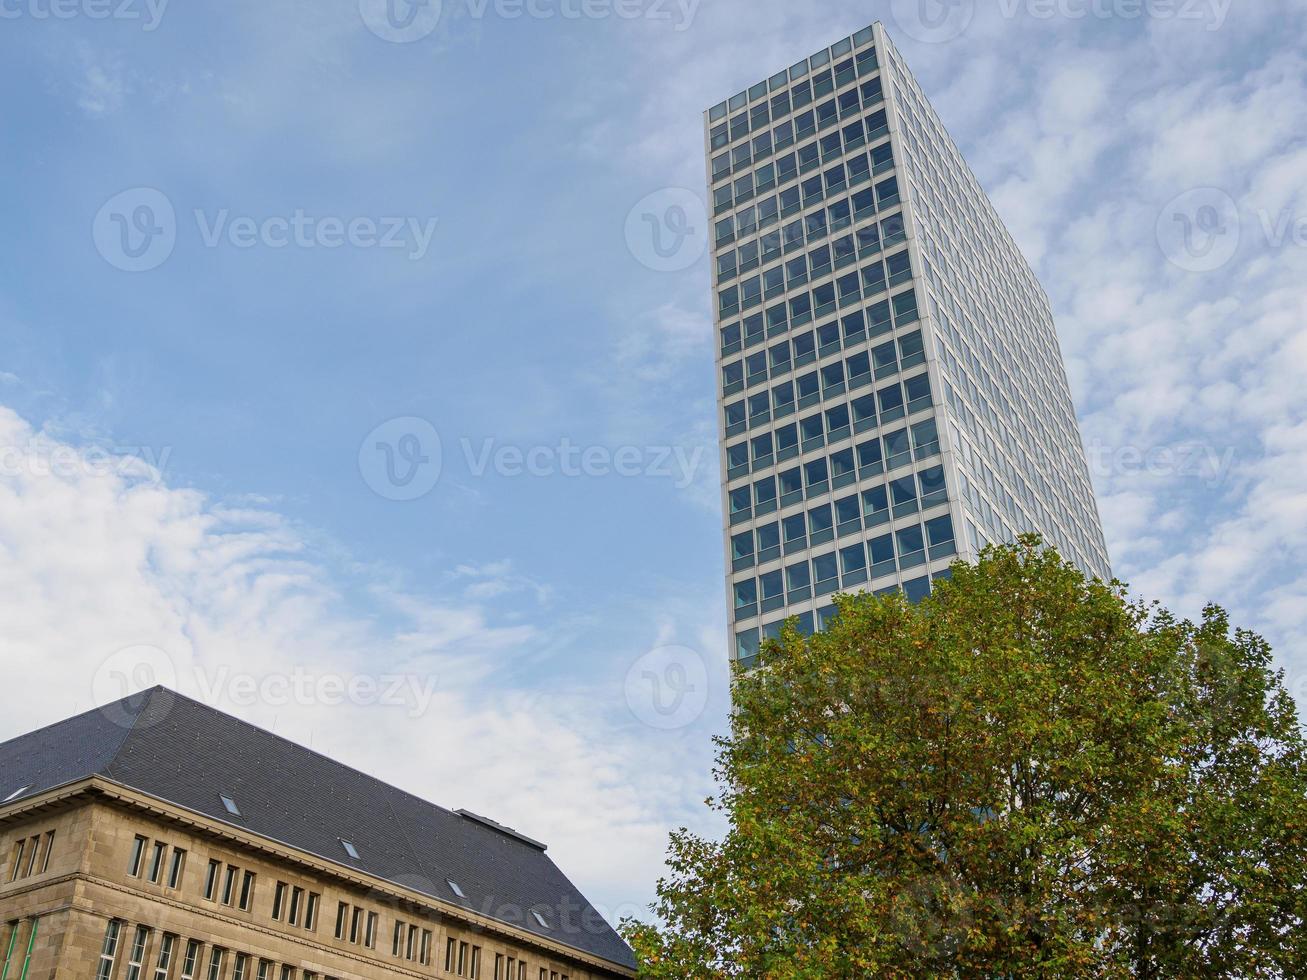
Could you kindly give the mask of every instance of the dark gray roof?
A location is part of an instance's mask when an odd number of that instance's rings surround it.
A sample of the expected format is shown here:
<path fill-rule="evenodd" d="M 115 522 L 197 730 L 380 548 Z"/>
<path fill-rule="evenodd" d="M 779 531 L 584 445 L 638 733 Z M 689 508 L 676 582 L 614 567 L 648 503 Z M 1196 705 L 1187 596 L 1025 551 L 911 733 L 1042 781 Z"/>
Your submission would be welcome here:
<path fill-rule="evenodd" d="M 545 853 L 544 846 L 482 816 L 441 808 L 292 742 L 167 689 L 159 687 L 0 744 L 0 800 L 27 786 L 15 803 L 34 794 L 95 775 L 327 859 L 463 907 L 623 966 L 635 966 L 630 949 Z M 219 794 L 231 796 L 242 815 L 233 817 L 225 808 Z M 340 841 L 352 841 L 361 857 L 353 861 Z M 531 911 L 540 911 L 549 925 L 541 928 Z M 446 882 L 454 881 L 466 897 L 460 900 Z"/>

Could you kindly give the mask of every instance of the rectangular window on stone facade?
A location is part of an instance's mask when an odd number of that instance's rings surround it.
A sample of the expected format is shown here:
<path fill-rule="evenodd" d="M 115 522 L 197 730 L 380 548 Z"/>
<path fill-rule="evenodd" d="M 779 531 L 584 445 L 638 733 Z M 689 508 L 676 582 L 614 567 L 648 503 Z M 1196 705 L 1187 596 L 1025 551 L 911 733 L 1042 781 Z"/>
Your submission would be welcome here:
<path fill-rule="evenodd" d="M 221 980 L 223 972 L 223 967 L 226 951 L 222 948 L 216 946 L 212 948 L 209 961 L 208 980 Z"/>
<path fill-rule="evenodd" d="M 149 934 L 149 928 L 139 924 L 136 929 L 131 947 L 129 951 L 129 959 L 125 980 L 140 980 L 146 949 L 146 945 Z"/>
<path fill-rule="evenodd" d="M 431 959 L 432 931 L 428 929 L 423 929 L 421 936 L 420 954 L 419 959 L 423 965 L 430 965 Z"/>
<path fill-rule="evenodd" d="M 131 877 L 139 877 L 141 873 L 144 859 L 145 849 L 148 843 L 148 839 L 142 836 L 136 835 L 133 842 L 128 872 Z"/>
<path fill-rule="evenodd" d="M 174 934 L 165 934 L 161 939 L 158 956 L 156 961 L 155 980 L 170 980 L 172 965 L 177 938 Z"/>
<path fill-rule="evenodd" d="M 181 980 L 193 980 L 198 966 L 201 944 L 198 940 L 192 939 L 188 941 L 182 965 Z"/>
<path fill-rule="evenodd" d="M 165 860 L 166 846 L 162 841 L 155 841 L 152 850 L 150 862 L 148 878 L 151 883 L 159 884 L 162 874 Z"/>
<path fill-rule="evenodd" d="M 116 955 L 122 923 L 118 920 L 110 920 L 107 926 L 106 933 L 102 946 L 97 973 L 97 980 L 109 980 L 113 973 Z"/>
<path fill-rule="evenodd" d="M 22 860 L 26 842 L 25 838 L 15 842 L 11 859 L 11 869 L 9 875 L 9 881 L 16 880 L 22 864 Z"/>
<path fill-rule="evenodd" d="M 28 932 L 21 968 L 18 973 L 19 977 L 27 977 L 36 941 L 39 924 L 41 920 L 39 916 L 30 920 L 30 928 Z M 15 934 L 18 928 L 18 923 L 15 923 Z M 17 970 L 17 962 L 14 966 Z"/>
<path fill-rule="evenodd" d="M 185 849 L 174 848 L 172 854 L 169 870 L 168 883 L 168 887 L 172 889 L 180 888 L 186 855 Z"/>
<path fill-rule="evenodd" d="M 208 864 L 206 875 L 204 893 L 204 898 L 208 900 L 214 900 L 217 893 L 218 881 L 221 869 L 221 862 L 215 859 L 211 859 Z"/>
<path fill-rule="evenodd" d="M 238 905 L 239 908 L 244 911 L 250 911 L 252 907 L 253 903 L 256 876 L 253 872 L 246 870 L 243 875 Z"/>
<path fill-rule="evenodd" d="M 225 905 L 232 905 L 236 897 L 236 883 L 239 872 L 239 870 L 236 866 L 228 865 L 224 876 L 221 901 Z"/>

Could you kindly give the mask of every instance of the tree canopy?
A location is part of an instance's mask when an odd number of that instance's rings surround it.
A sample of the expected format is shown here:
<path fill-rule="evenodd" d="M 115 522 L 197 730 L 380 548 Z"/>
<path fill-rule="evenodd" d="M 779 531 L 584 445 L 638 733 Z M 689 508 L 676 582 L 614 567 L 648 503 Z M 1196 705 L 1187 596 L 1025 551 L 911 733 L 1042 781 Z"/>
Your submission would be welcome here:
<path fill-rule="evenodd" d="M 896 595 L 839 597 L 839 616 L 827 631 L 805 638 L 791 626 L 763 651 L 755 670 L 735 673 L 732 733 L 718 740 L 718 796 L 708 802 L 730 821 L 722 840 L 703 839 L 683 829 L 671 836 L 667 876 L 658 884 L 657 923 L 624 923 L 645 978 L 1027 977 L 1307 976 L 1307 754 L 1295 711 L 1263 638 L 1232 626 L 1223 610 L 1211 605 L 1198 623 L 1178 619 L 1157 605 L 1132 602 L 1122 584 L 1090 580 L 1031 536 L 1015 546 L 988 549 L 976 566 L 962 563 L 917 606 Z"/>

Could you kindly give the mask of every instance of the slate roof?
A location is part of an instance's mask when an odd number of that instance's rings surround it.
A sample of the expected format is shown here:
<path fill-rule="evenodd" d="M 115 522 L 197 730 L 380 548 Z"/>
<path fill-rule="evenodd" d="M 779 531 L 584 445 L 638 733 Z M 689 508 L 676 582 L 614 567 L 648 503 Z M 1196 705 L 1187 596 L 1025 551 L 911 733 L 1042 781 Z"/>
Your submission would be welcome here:
<path fill-rule="evenodd" d="M 478 815 L 441 808 L 297 744 L 162 687 L 157 687 L 0 744 L 0 801 L 22 787 L 28 787 L 14 803 L 41 792 L 96 775 L 173 804 L 456 905 L 631 969 L 635 965 L 630 949 L 545 853 L 544 846 Z M 228 813 L 219 794 L 233 798 L 241 816 Z M 352 841 L 360 856 L 356 861 L 347 855 L 341 841 Z M 467 897 L 460 899 L 446 883 L 453 880 Z M 542 928 L 531 911 L 540 911 L 549 925 Z"/>

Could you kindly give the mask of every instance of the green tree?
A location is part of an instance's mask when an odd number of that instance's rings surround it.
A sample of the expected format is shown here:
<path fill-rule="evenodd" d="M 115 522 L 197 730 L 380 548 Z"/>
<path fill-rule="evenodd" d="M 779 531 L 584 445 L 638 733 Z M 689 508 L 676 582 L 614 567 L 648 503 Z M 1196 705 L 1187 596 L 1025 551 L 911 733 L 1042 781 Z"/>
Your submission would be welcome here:
<path fill-rule="evenodd" d="M 916 607 L 898 597 L 842 596 L 833 628 L 808 638 L 791 629 L 763 651 L 757 669 L 735 675 L 733 732 L 719 741 L 716 808 L 729 819 L 722 841 L 675 832 L 654 912 L 662 925 L 624 923 L 646 978 L 1307 976 L 1307 753 L 1294 708 L 1262 638 L 1230 626 L 1224 611 L 1210 606 L 1198 625 L 1128 600 L 1123 585 L 1089 580 L 1032 536 L 1014 547 L 988 549 L 977 566 L 961 564 Z"/>

